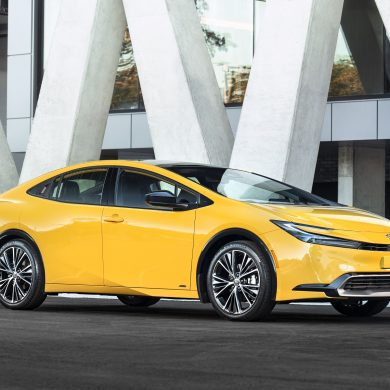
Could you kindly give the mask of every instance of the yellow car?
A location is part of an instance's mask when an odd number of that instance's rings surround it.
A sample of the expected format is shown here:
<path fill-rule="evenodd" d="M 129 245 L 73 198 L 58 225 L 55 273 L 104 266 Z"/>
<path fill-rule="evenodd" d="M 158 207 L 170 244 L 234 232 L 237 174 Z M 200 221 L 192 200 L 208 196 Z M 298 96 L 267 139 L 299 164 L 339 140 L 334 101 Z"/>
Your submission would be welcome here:
<path fill-rule="evenodd" d="M 115 294 L 124 304 L 131 306 L 148 306 L 157 302 L 161 297 L 195 299 L 211 303 L 221 316 L 234 320 L 255 320 L 267 317 L 276 303 L 299 301 L 328 301 L 342 314 L 356 316 L 366 316 L 378 313 L 386 307 L 390 296 L 390 221 L 377 215 L 331 202 L 286 184 L 250 172 L 189 163 L 110 161 L 101 161 L 82 164 L 53 172 L 19 186 L 0 196 L 0 302 L 9 309 L 32 309 L 38 307 L 48 294 L 67 293 Z"/>

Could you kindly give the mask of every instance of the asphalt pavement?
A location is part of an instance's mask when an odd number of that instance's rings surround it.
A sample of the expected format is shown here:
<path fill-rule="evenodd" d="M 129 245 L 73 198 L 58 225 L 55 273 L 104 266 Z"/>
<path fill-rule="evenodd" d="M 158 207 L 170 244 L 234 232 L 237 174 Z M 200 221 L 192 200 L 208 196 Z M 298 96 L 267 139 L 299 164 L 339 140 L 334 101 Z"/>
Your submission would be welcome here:
<path fill-rule="evenodd" d="M 268 322 L 246 323 L 229 322 L 217 316 L 211 306 L 193 302 L 163 301 L 147 309 L 130 309 L 116 300 L 49 297 L 40 309 L 31 312 L 11 311 L 0 307 L 0 389 L 165 389 L 328 389 L 390 389 L 390 309 L 375 317 L 367 319 L 351 319 L 339 315 L 329 306 L 299 305 L 277 305 L 271 318 Z"/>

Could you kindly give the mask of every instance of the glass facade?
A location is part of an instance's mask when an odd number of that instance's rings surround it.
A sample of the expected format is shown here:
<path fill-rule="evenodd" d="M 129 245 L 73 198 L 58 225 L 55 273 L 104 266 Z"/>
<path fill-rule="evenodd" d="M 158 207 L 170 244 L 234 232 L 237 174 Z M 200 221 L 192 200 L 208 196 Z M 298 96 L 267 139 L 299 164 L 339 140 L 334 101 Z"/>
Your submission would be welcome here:
<path fill-rule="evenodd" d="M 383 24 L 374 0 L 345 0 L 341 24 L 337 44 L 329 92 L 329 98 L 341 98 L 372 95 L 380 95 L 390 92 L 390 47 Z M 205 39 L 223 100 L 226 105 L 242 105 L 251 68 L 254 49 L 258 32 L 264 18 L 265 0 L 195 0 L 196 5 Z M 111 110 L 144 110 L 142 95 L 128 29 L 125 34 L 116 80 Z"/>

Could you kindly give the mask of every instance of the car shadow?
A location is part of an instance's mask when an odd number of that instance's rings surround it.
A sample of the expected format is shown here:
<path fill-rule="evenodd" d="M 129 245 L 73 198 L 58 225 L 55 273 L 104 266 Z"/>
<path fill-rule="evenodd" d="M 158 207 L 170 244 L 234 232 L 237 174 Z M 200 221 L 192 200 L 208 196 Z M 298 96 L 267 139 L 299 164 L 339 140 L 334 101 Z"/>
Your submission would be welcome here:
<path fill-rule="evenodd" d="M 145 318 L 150 319 L 179 319 L 184 320 L 188 319 L 209 321 L 222 320 L 220 316 L 216 313 L 210 304 L 202 304 L 198 302 L 187 302 L 163 301 L 153 306 L 144 308 L 134 308 L 128 307 L 114 300 L 84 299 L 79 299 L 49 298 L 37 311 L 44 313 L 48 313 L 52 312 L 57 314 L 64 313 L 96 315 L 102 316 L 106 315 L 122 317 L 128 316 Z M 271 315 L 265 322 L 272 323 L 314 323 L 345 324 L 351 323 L 370 324 L 390 324 L 390 309 L 385 309 L 385 311 L 373 317 L 347 317 L 337 313 L 334 309 L 329 306 L 295 305 L 277 305 Z"/>

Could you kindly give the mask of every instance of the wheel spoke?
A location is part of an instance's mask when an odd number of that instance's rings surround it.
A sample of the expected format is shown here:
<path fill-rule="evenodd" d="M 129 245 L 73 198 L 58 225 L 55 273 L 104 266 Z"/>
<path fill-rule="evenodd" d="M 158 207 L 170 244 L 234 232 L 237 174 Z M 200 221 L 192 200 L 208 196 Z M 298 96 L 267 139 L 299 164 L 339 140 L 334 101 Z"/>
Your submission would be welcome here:
<path fill-rule="evenodd" d="M 4 251 L 3 256 L 6 263 L 5 263 L 7 268 L 11 271 L 13 270 L 11 266 L 10 261 L 9 262 L 8 256 L 6 252 L 7 251 Z"/>
<path fill-rule="evenodd" d="M 222 260 L 219 260 L 217 264 L 221 266 L 229 275 L 232 275 L 232 273 L 226 266 Z"/>
<path fill-rule="evenodd" d="M 22 290 L 17 281 L 16 282 L 16 289 L 20 297 L 19 300 L 24 298 L 26 295 L 26 293 Z"/>
<path fill-rule="evenodd" d="M 235 289 L 234 287 L 234 291 L 235 303 L 237 308 L 238 314 L 241 314 L 242 312 L 242 310 L 240 302 L 238 296 L 238 291 L 237 286 Z"/>
<path fill-rule="evenodd" d="M 28 264 L 25 268 L 18 273 L 22 274 L 27 273 L 32 273 L 31 266 L 31 264 L 30 264 L 29 265 Z M 28 271 L 30 272 L 27 272 Z"/>
<path fill-rule="evenodd" d="M 251 270 L 242 275 L 240 275 L 240 279 L 241 279 L 255 272 L 259 273 L 257 272 L 259 272 L 257 268 L 255 268 Z"/>
<path fill-rule="evenodd" d="M 26 254 L 24 251 L 23 253 L 18 260 L 16 266 L 15 265 L 15 270 L 17 270 L 23 259 L 26 255 Z"/>
<path fill-rule="evenodd" d="M 234 270 L 232 266 L 232 254 L 230 253 L 226 253 L 223 258 L 224 258 L 226 264 L 229 270 L 229 273 L 233 275 L 234 275 Z"/>
<path fill-rule="evenodd" d="M 242 286 L 242 289 L 246 291 L 248 293 L 253 297 L 256 298 L 258 294 L 258 291 L 254 290 L 253 289 L 254 286 L 253 286 L 250 288 L 246 286 Z"/>
<path fill-rule="evenodd" d="M 227 299 L 223 308 L 224 310 L 227 309 L 228 305 L 230 302 L 232 298 L 234 291 L 235 290 L 232 290 Z"/>
<path fill-rule="evenodd" d="M 222 283 L 230 283 L 230 281 L 214 274 L 213 277 L 213 284 Z"/>
<path fill-rule="evenodd" d="M 219 290 L 215 296 L 216 297 L 220 296 L 226 289 L 232 285 L 232 283 L 228 283 L 230 284 L 226 284 L 223 288 Z"/>

